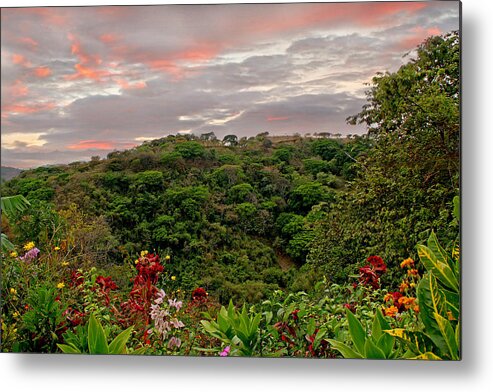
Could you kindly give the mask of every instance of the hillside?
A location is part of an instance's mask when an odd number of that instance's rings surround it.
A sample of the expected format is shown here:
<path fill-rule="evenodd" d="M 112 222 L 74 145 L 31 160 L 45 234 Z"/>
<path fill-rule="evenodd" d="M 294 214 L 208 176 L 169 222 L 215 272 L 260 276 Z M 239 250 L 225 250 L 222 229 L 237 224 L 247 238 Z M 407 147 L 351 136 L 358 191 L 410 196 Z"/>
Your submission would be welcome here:
<path fill-rule="evenodd" d="M 338 193 L 344 192 L 345 185 L 356 173 L 353 159 L 368 149 L 369 143 L 365 137 L 342 139 L 290 137 L 271 137 L 262 134 L 248 139 L 226 137 L 224 142 L 213 137 L 173 136 L 148 142 L 130 150 L 110 153 L 106 159 L 54 167 L 42 167 L 24 172 L 5 186 L 6 192 L 25 195 L 30 201 L 43 205 L 53 203 L 72 229 L 69 237 L 77 238 L 71 245 L 77 248 L 81 262 L 107 267 L 133 261 L 142 248 L 173 256 L 174 261 L 168 273 L 177 276 L 177 284 L 186 289 L 203 286 L 226 302 L 231 299 L 255 301 L 272 291 L 296 283 L 295 271 L 290 271 L 289 266 L 299 266 L 305 263 L 314 226 L 328 212 Z M 24 239 L 39 237 L 33 227 Z M 307 288 L 309 281 L 297 283 Z M 84 224 L 77 226 L 83 216 Z M 55 235 L 51 231 L 42 235 Z"/>
<path fill-rule="evenodd" d="M 0 178 L 2 182 L 7 181 L 15 177 L 21 173 L 22 171 L 21 169 L 13 168 L 14 167 L 1 166 L 0 169 Z"/>

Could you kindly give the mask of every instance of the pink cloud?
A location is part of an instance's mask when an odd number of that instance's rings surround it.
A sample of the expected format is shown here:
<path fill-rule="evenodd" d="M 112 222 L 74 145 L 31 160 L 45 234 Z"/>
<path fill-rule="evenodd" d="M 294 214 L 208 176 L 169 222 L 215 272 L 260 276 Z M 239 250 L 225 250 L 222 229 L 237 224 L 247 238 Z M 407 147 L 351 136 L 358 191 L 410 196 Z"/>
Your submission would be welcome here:
<path fill-rule="evenodd" d="M 17 39 L 19 40 L 18 41 L 33 49 L 37 49 L 38 45 L 38 42 L 33 39 L 29 37 L 21 37 Z"/>
<path fill-rule="evenodd" d="M 423 42 L 428 37 L 442 34 L 442 31 L 437 27 L 433 27 L 425 29 L 421 25 L 410 30 L 410 34 L 409 34 L 404 38 L 397 43 L 396 49 L 401 50 L 409 50 L 414 48 Z"/>
<path fill-rule="evenodd" d="M 96 54 L 92 55 L 83 50 L 81 43 L 73 34 L 69 33 L 68 38 L 71 42 L 71 53 L 77 57 L 79 61 L 74 67 L 76 72 L 74 74 L 65 76 L 65 80 L 70 80 L 91 79 L 99 82 L 104 78 L 112 75 L 112 73 L 103 69 L 99 69 L 99 67 L 103 62 L 100 56 Z"/>
<path fill-rule="evenodd" d="M 2 110 L 7 116 L 10 114 L 30 114 L 50 110 L 56 107 L 54 103 L 41 103 L 37 104 L 19 104 L 3 105 Z"/>
<path fill-rule="evenodd" d="M 49 67 L 45 66 L 41 67 L 38 67 L 34 69 L 34 74 L 39 78 L 44 78 L 50 76 L 52 73 L 51 69 Z"/>
<path fill-rule="evenodd" d="M 273 116 L 269 116 L 268 118 L 267 116 L 267 121 L 271 122 L 272 121 L 282 121 L 287 120 L 291 117 L 286 116 L 278 117 Z"/>
<path fill-rule="evenodd" d="M 25 57 L 25 56 L 18 54 L 12 54 L 12 62 L 17 65 L 20 65 L 24 67 L 30 67 L 31 65 L 31 64 Z"/>
<path fill-rule="evenodd" d="M 119 148 L 130 148 L 135 146 L 135 143 L 125 143 L 115 142 L 104 140 L 82 140 L 74 144 L 67 146 L 68 149 L 75 150 L 86 150 L 90 149 L 103 150 L 113 150 Z"/>

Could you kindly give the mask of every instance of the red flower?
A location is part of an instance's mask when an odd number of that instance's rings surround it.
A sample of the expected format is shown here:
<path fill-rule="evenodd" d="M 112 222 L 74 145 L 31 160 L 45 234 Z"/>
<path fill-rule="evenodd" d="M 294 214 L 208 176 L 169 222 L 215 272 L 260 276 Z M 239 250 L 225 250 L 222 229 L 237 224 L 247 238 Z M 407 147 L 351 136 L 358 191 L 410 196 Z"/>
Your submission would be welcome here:
<path fill-rule="evenodd" d="M 299 319 L 297 314 L 298 314 L 300 310 L 298 309 L 297 309 L 293 311 L 292 310 L 291 315 L 292 315 L 294 320 L 298 320 Z"/>
<path fill-rule="evenodd" d="M 79 286 L 83 284 L 84 283 L 84 279 L 83 274 L 77 271 L 73 271 L 71 272 L 70 281 L 70 286 L 73 287 Z"/>
<path fill-rule="evenodd" d="M 373 268 L 373 271 L 379 275 L 379 276 L 386 272 L 387 268 L 386 265 L 381 257 L 377 256 L 372 256 L 368 257 L 367 262 L 371 264 Z"/>
<path fill-rule="evenodd" d="M 100 286 L 103 291 L 117 290 L 118 288 L 116 284 L 112 279 L 111 277 L 104 277 L 101 275 L 97 277 L 95 282 Z"/>
<path fill-rule="evenodd" d="M 378 256 L 371 256 L 366 260 L 371 264 L 360 268 L 359 270 L 360 274 L 359 280 L 360 284 L 369 285 L 374 289 L 378 289 L 380 287 L 379 283 L 379 279 L 382 274 L 385 273 L 387 268 L 382 258 Z"/>
<path fill-rule="evenodd" d="M 194 300 L 198 300 L 204 298 L 206 298 L 208 294 L 207 293 L 204 288 L 198 287 L 200 288 L 196 288 L 192 293 L 192 299 Z"/>

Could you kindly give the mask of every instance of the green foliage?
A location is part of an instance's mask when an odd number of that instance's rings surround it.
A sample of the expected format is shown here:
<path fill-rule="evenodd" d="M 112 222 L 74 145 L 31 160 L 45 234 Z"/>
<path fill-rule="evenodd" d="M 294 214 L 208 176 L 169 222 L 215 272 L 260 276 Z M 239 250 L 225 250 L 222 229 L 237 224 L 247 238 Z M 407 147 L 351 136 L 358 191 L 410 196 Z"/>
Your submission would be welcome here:
<path fill-rule="evenodd" d="M 189 141 L 180 143 L 175 145 L 175 151 L 179 153 L 183 158 L 188 159 L 196 159 L 204 157 L 206 151 L 203 145 L 198 142 L 192 141 Z"/>
<path fill-rule="evenodd" d="M 235 308 L 231 300 L 227 309 L 223 306 L 217 316 L 217 320 L 214 320 L 209 314 L 205 314 L 208 320 L 201 321 L 204 330 L 212 336 L 218 338 L 225 344 L 231 347 L 231 355 L 255 356 L 257 348 L 260 343 L 259 326 L 262 314 L 249 314 L 244 304 L 240 313 Z"/>
<path fill-rule="evenodd" d="M 382 315 L 380 310 L 376 310 L 371 329 L 371 335 L 366 331 L 360 321 L 354 316 L 352 312 L 346 309 L 346 316 L 348 320 L 349 331 L 352 343 L 351 347 L 340 341 L 333 339 L 329 339 L 330 344 L 346 358 L 390 359 L 395 358 L 399 355 L 399 351 L 395 347 L 395 338 L 383 332 L 391 327 Z"/>
<path fill-rule="evenodd" d="M 63 319 L 62 314 L 64 310 L 61 302 L 57 300 L 57 292 L 55 288 L 41 286 L 33 288 L 29 294 L 27 301 L 29 309 L 23 316 L 22 321 L 22 329 L 21 334 L 23 337 L 18 343 L 17 351 L 40 352 L 50 352 L 54 350 L 56 344 L 59 340 L 61 332 L 61 323 Z"/>
<path fill-rule="evenodd" d="M 90 354 L 127 354 L 128 352 L 127 343 L 133 331 L 133 327 L 130 327 L 123 331 L 109 343 L 106 333 L 98 319 L 92 314 L 90 315 L 87 331 L 87 335 L 81 334 L 82 338 L 77 342 L 79 346 L 75 344 L 74 339 L 68 344 L 57 344 L 58 348 L 64 353 L 75 354 L 89 353 Z M 132 354 L 137 354 L 143 352 L 142 350 L 132 352 Z M 83 350 L 87 346 L 87 351 Z"/>

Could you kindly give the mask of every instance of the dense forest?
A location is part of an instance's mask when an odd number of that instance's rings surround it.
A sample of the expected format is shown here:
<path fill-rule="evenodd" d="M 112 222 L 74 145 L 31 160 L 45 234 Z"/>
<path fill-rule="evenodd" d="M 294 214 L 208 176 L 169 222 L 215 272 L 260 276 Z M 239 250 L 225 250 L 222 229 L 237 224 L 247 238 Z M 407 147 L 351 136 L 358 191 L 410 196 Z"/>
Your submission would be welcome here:
<path fill-rule="evenodd" d="M 419 46 L 414 59 L 395 72 L 375 75 L 367 93 L 367 104 L 347 122 L 366 124 L 367 134 L 343 136 L 326 132 L 309 135 L 274 136 L 265 131 L 254 137 L 238 137 L 232 132 L 219 140 L 212 131 L 201 135 L 172 135 L 146 142 L 132 149 L 112 152 L 104 159 L 95 156 L 90 161 L 28 169 L 2 185 L 2 351 L 82 352 L 211 355 L 229 355 L 455 359 L 460 358 L 459 266 L 458 262 L 460 154 L 460 57 L 458 32 L 431 38 Z M 108 346 L 105 339 L 116 338 Z"/>

